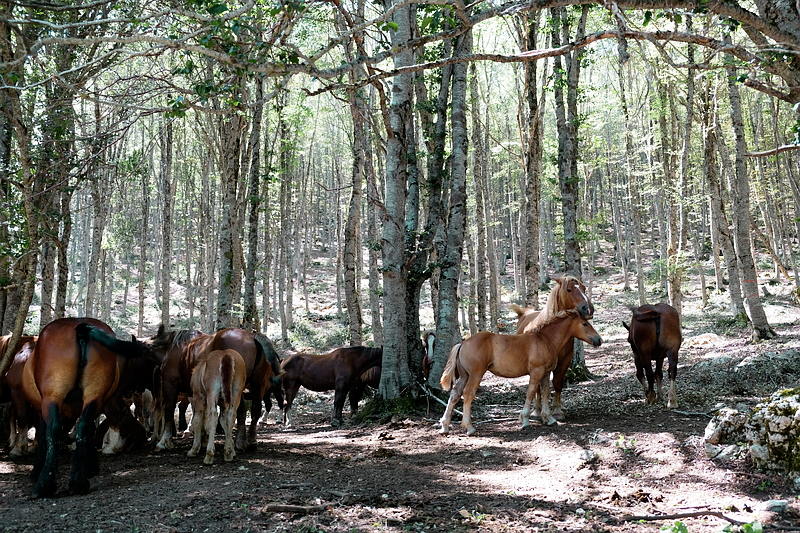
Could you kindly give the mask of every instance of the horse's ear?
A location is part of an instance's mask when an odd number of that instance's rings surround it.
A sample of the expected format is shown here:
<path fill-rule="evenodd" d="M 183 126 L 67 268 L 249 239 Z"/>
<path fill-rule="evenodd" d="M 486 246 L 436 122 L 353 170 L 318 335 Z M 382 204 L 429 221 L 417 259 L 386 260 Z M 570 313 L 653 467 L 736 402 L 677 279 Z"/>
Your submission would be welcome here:
<path fill-rule="evenodd" d="M 629 331 L 630 329 L 629 325 L 624 321 L 622 321 L 622 324 L 625 329 Z"/>
<path fill-rule="evenodd" d="M 131 342 L 135 343 L 139 341 L 138 340 L 135 335 L 131 334 Z"/>
<path fill-rule="evenodd" d="M 159 325 L 156 336 L 159 337 L 163 336 L 165 329 L 164 325 L 163 323 Z"/>
<path fill-rule="evenodd" d="M 551 276 L 551 279 L 560 285 L 563 281 L 563 277 L 555 276 Z"/>

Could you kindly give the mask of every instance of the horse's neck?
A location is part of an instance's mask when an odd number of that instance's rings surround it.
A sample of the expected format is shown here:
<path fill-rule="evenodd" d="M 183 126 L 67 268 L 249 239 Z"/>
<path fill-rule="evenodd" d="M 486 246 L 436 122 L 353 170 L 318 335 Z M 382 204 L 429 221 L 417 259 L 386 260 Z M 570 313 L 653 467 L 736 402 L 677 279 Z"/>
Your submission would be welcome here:
<path fill-rule="evenodd" d="M 568 332 L 571 318 L 565 318 L 549 325 L 540 330 L 539 335 L 548 342 L 558 354 L 565 347 L 572 337 Z"/>

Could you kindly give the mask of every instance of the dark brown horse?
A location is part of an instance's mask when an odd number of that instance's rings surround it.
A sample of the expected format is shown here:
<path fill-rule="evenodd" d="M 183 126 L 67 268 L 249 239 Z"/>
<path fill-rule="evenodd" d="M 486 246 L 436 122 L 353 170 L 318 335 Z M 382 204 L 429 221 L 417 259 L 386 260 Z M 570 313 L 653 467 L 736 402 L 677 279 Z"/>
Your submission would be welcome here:
<path fill-rule="evenodd" d="M 291 425 L 289 413 L 296 394 L 301 386 L 313 391 L 319 392 L 335 390 L 332 424 L 339 425 L 342 421 L 342 412 L 345 400 L 350 393 L 351 414 L 356 413 L 363 388 L 362 375 L 370 369 L 380 366 L 382 359 L 382 348 L 373 348 L 361 346 L 351 346 L 336 349 L 326 354 L 318 355 L 300 353 L 289 356 L 281 365 L 283 372 L 282 379 L 285 396 L 284 424 Z M 376 371 L 372 370 L 370 375 L 365 376 L 366 381 L 375 383 Z M 377 372 L 378 383 L 381 375 Z"/>
<path fill-rule="evenodd" d="M 488 332 L 480 332 L 453 347 L 440 381 L 444 390 L 452 389 L 446 409 L 441 419 L 441 433 L 446 434 L 449 430 L 450 421 L 456 404 L 463 396 L 464 406 L 462 425 L 471 436 L 476 430 L 471 422 L 471 405 L 483 376 L 487 370 L 498 376 L 513 378 L 528 374 L 530 378 L 526 399 L 520 418 L 523 429 L 529 425 L 531 403 L 535 399 L 541 403 L 539 411 L 543 424 L 553 425 L 557 421 L 551 416 L 548 403 L 550 384 L 549 376 L 558 363 L 558 358 L 564 347 L 572 342 L 572 338 L 578 338 L 595 346 L 600 346 L 603 340 L 589 322 L 574 309 L 560 312 L 527 334 L 505 335 Z"/>
<path fill-rule="evenodd" d="M 57 441 L 64 428 L 69 428 L 76 419 L 75 444 L 69 486 L 71 493 L 86 493 L 89 489 L 89 477 L 96 473 L 95 418 L 114 397 L 129 362 L 146 363 L 154 367 L 158 361 L 146 345 L 134 340 L 129 342 L 116 339 L 111 328 L 106 324 L 93 318 L 68 318 L 53 321 L 42 329 L 35 347 L 23 368 L 23 389 L 28 400 L 41 417 L 37 427 L 37 454 L 33 474 L 36 479 L 33 492 L 36 498 L 55 494 L 57 474 Z"/>
<path fill-rule="evenodd" d="M 247 393 L 244 398 L 251 400 L 251 423 L 249 431 L 245 433 L 246 411 L 245 401 L 238 405 L 236 448 L 240 450 L 256 445 L 256 431 L 262 408 L 262 399 L 280 373 L 280 364 L 276 352 L 266 337 L 238 328 L 226 328 L 211 334 L 185 330 L 166 331 L 162 325 L 149 342 L 155 352 L 164 356 L 159 372 L 160 385 L 158 393 L 156 449 L 172 448 L 171 438 L 175 433 L 174 412 L 179 393 L 191 394 L 191 377 L 193 369 L 204 355 L 215 350 L 231 349 L 239 353 L 245 361 Z"/>
<path fill-rule="evenodd" d="M 8 397 L 0 399 L 0 401 L 11 401 L 11 407 L 9 414 L 9 455 L 14 456 L 24 455 L 28 450 L 28 430 L 35 425 L 37 417 L 25 396 L 22 384 L 23 370 L 26 362 L 35 347 L 36 337 L 22 336 L 16 346 L 14 358 L 5 374 L 0 379 L 0 383 Z M 11 336 L 0 337 L 0 353 L 4 353 L 7 344 Z"/>
<path fill-rule="evenodd" d="M 586 320 L 591 320 L 594 313 L 594 307 L 588 298 L 585 286 L 579 278 L 567 275 L 562 278 L 556 277 L 550 278 L 557 283 L 548 297 L 547 303 L 542 311 L 537 311 L 531 308 L 525 308 L 512 304 L 511 307 L 518 316 L 517 334 L 527 333 L 547 321 L 559 312 L 570 309 L 576 309 Z M 552 415 L 558 420 L 564 420 L 561 393 L 564 387 L 567 372 L 571 364 L 574 353 L 573 345 L 567 343 L 559 355 L 557 367 L 553 370 L 552 384 L 554 392 Z"/>
<path fill-rule="evenodd" d="M 667 408 L 677 408 L 676 385 L 678 354 L 682 340 L 680 317 L 677 311 L 665 302 L 654 305 L 646 305 L 633 309 L 631 324 L 622 323 L 629 333 L 628 340 L 633 352 L 637 378 L 642 385 L 648 405 L 658 402 L 662 397 L 663 363 L 665 356 L 668 360 L 668 375 L 670 382 Z M 656 362 L 655 373 L 652 367 L 652 361 Z M 654 392 L 654 380 L 656 385 Z"/>

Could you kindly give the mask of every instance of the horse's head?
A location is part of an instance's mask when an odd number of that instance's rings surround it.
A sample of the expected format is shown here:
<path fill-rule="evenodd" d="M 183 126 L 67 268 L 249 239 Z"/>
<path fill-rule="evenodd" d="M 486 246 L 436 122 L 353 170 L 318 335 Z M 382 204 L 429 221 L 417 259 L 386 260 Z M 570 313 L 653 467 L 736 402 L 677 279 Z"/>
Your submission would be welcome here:
<path fill-rule="evenodd" d="M 560 309 L 576 309 L 584 319 L 589 320 L 593 318 L 594 311 L 594 307 L 586 294 L 586 287 L 580 279 L 570 275 L 562 277 L 557 277 L 551 278 L 558 284 L 557 291 L 558 303 Z"/>
<path fill-rule="evenodd" d="M 571 321 L 570 327 L 572 336 L 597 347 L 601 346 L 603 340 L 589 321 L 590 320 L 584 318 L 580 313 L 576 313 Z"/>
<path fill-rule="evenodd" d="M 180 348 L 196 337 L 203 333 L 196 330 L 167 330 L 162 323 L 157 330 L 156 334 L 142 341 L 141 342 L 149 347 L 156 355 L 160 361 L 164 360 L 171 349 L 176 348 Z"/>

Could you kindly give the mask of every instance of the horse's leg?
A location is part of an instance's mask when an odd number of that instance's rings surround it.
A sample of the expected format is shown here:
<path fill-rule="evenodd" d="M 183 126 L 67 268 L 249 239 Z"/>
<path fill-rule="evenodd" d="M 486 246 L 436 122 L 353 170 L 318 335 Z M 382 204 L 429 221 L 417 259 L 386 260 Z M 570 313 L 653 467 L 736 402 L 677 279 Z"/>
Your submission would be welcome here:
<path fill-rule="evenodd" d="M 332 426 L 341 426 L 343 419 L 343 415 L 342 413 L 344 405 L 348 392 L 346 385 L 347 384 L 337 383 L 335 391 L 333 415 L 331 423 Z"/>
<path fill-rule="evenodd" d="M 39 477 L 45 461 L 47 447 L 46 444 L 46 424 L 43 419 L 40 418 L 36 423 L 35 434 L 35 449 L 33 467 L 30 476 L 31 480 L 35 482 Z"/>
<path fill-rule="evenodd" d="M 172 387 L 165 387 L 162 391 L 161 417 L 162 419 L 162 432 L 160 438 L 155 447 L 155 451 L 173 448 L 172 438 L 175 429 L 174 418 L 174 413 L 177 401 L 177 391 Z"/>
<path fill-rule="evenodd" d="M 463 407 L 463 418 L 461 424 L 466 430 L 466 434 L 469 436 L 474 434 L 476 430 L 471 421 L 471 406 L 474 399 L 482 377 L 484 373 L 480 373 L 475 372 L 469 376 L 464 387 L 463 398 L 464 398 Z"/>
<path fill-rule="evenodd" d="M 74 494 L 84 494 L 88 492 L 90 487 L 87 469 L 92 463 L 96 463 L 96 450 L 94 438 L 96 411 L 96 402 L 92 400 L 85 404 L 77 423 L 75 442 L 75 450 L 73 454 L 72 467 L 69 483 L 69 491 Z M 91 455 L 95 455 L 94 460 Z"/>
<path fill-rule="evenodd" d="M 670 382 L 668 396 L 668 408 L 677 408 L 678 406 L 676 390 L 677 362 L 678 354 L 674 351 L 667 352 L 668 362 L 668 375 Z"/>
<path fill-rule="evenodd" d="M 444 413 L 440 421 L 441 426 L 440 433 L 443 434 L 448 434 L 452 415 L 456 405 L 461 398 L 466 382 L 466 376 L 461 376 L 453 384 L 450 393 L 449 399 Z"/>
<path fill-rule="evenodd" d="M 193 435 L 193 445 L 187 453 L 187 457 L 195 457 L 198 453 L 202 444 L 203 426 L 203 421 L 206 415 L 204 406 L 199 394 L 192 394 L 192 409 L 193 415 L 191 423 Z M 213 433 L 212 432 L 209 437 L 213 442 Z"/>
<path fill-rule="evenodd" d="M 210 465 L 214 463 L 215 445 L 215 437 L 217 425 L 219 417 L 217 406 L 217 398 L 210 395 L 208 395 L 205 407 L 204 420 L 205 418 L 205 431 L 208 436 L 208 441 L 205 456 L 203 460 L 204 464 Z"/>
<path fill-rule="evenodd" d="M 645 379 L 645 373 L 644 366 L 641 362 L 640 354 L 634 353 L 634 361 L 636 369 L 636 375 L 637 379 L 640 383 L 643 389 L 643 392 L 646 396 L 647 392 L 647 385 Z"/>
<path fill-rule="evenodd" d="M 656 399 L 659 403 L 662 399 L 662 392 L 663 370 L 664 355 L 660 354 L 656 359 L 655 377 L 656 389 Z"/>
<path fill-rule="evenodd" d="M 259 386 L 253 396 L 250 407 L 251 417 L 251 422 L 248 435 L 248 448 L 255 448 L 257 444 L 257 427 L 262 411 L 262 404 L 263 392 L 258 392 L 263 390 L 263 387 Z"/>
<path fill-rule="evenodd" d="M 553 380 L 552 384 L 555 392 L 553 400 L 553 407 L 552 416 L 557 420 L 564 420 L 564 416 L 561 398 L 561 393 L 564 387 L 567 373 L 572 361 L 574 353 L 574 342 L 568 342 L 562 353 L 559 355 L 557 365 L 553 372 Z M 540 402 L 549 404 L 550 398 L 548 397 L 542 398 L 540 393 Z M 535 416 L 541 416 L 541 411 L 533 414 Z M 548 386 L 550 380 L 548 375 Z M 539 393 L 539 389 L 535 392 Z"/>
<path fill-rule="evenodd" d="M 557 420 L 552 416 L 548 402 L 543 402 L 540 413 L 540 417 L 544 425 L 551 426 L 557 424 Z M 549 397 L 551 384 L 550 383 L 549 372 L 545 372 L 541 377 L 539 381 L 539 386 L 540 396 L 544 398 Z"/>
<path fill-rule="evenodd" d="M 190 403 L 189 398 L 183 398 L 178 404 L 178 424 L 177 431 L 182 434 L 181 438 L 184 438 L 186 432 L 189 428 L 189 424 L 187 422 L 187 409 Z"/>
<path fill-rule="evenodd" d="M 649 361 L 644 361 L 644 369 L 647 381 L 646 400 L 646 404 L 654 404 L 656 401 L 656 395 L 654 389 L 654 380 L 655 378 L 652 366 L 652 362 L 648 360 Z"/>
<path fill-rule="evenodd" d="M 292 421 L 289 413 L 296 395 L 299 390 L 300 384 L 296 382 L 290 382 L 288 383 L 284 382 L 285 400 L 283 411 L 283 424 L 288 427 L 292 425 Z"/>
<path fill-rule="evenodd" d="M 235 443 L 235 446 L 238 451 L 245 451 L 247 447 L 247 439 L 248 439 L 246 426 L 247 404 L 243 399 L 240 403 L 237 409 L 236 423 L 237 431 Z"/>
<path fill-rule="evenodd" d="M 525 403 L 521 412 L 520 413 L 520 420 L 521 428 L 526 428 L 529 426 L 530 414 L 531 413 L 530 408 L 531 404 L 535 397 L 540 409 L 541 409 L 541 395 L 539 394 L 538 386 L 535 386 L 534 379 L 533 374 L 531 374 L 527 390 Z M 534 416 L 539 416 L 539 412 L 538 410 Z"/>
<path fill-rule="evenodd" d="M 33 489 L 33 497 L 47 497 L 52 495 L 56 492 L 57 456 L 57 442 L 60 432 L 60 415 L 58 406 L 55 402 L 51 402 L 42 408 L 43 422 L 41 425 L 43 430 L 39 443 L 39 447 L 43 449 L 43 458 L 37 480 Z"/>
<path fill-rule="evenodd" d="M 224 455 L 224 461 L 230 461 L 234 460 L 236 456 L 233 435 L 234 424 L 236 413 L 238 409 L 238 403 L 234 397 L 233 404 L 225 406 L 225 410 L 222 414 L 222 423 L 225 434 Z"/>
<path fill-rule="evenodd" d="M 362 397 L 364 389 L 364 385 L 360 381 L 351 388 L 349 395 L 349 400 L 351 412 L 351 417 L 357 413 L 358 409 L 358 405 Z"/>

